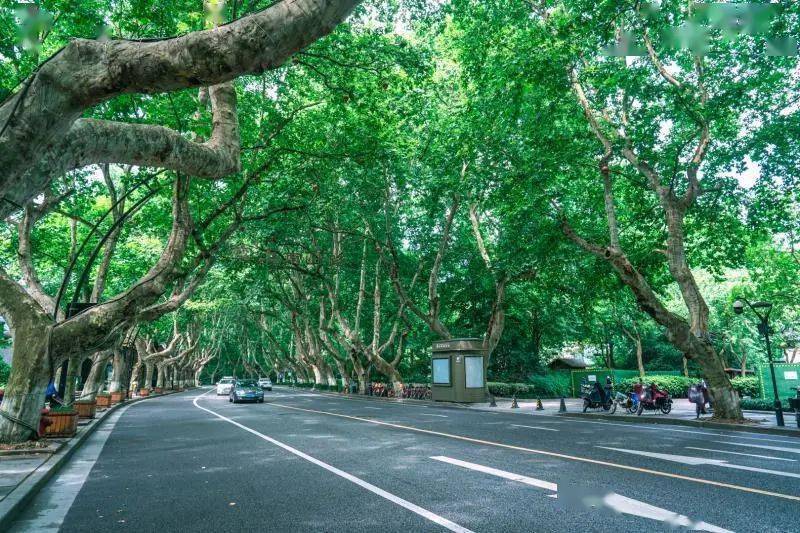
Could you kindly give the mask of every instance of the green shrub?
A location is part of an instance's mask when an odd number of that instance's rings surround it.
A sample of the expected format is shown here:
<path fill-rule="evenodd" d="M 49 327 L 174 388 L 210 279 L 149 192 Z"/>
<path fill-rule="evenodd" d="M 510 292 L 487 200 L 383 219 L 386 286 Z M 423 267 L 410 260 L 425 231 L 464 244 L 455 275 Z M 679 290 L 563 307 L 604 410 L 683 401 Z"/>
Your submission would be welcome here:
<path fill-rule="evenodd" d="M 569 373 L 552 373 L 550 374 L 529 376 L 529 388 L 531 393 L 538 398 L 556 398 L 570 396 L 571 392 L 571 383 Z"/>
<path fill-rule="evenodd" d="M 538 375 L 529 377 L 530 383 L 513 383 L 491 382 L 487 383 L 490 394 L 500 397 L 510 397 L 516 394 L 517 398 L 524 399 L 553 398 L 570 395 L 570 390 L 569 375 L 547 374 L 549 375 Z"/>
<path fill-rule="evenodd" d="M 774 400 L 757 398 L 755 399 L 741 399 L 741 408 L 747 410 L 770 411 L 774 411 Z M 782 402 L 783 411 L 788 412 L 791 410 L 788 405 L 788 402 Z"/>
<path fill-rule="evenodd" d="M 7 385 L 8 379 L 10 374 L 11 366 L 2 359 L 0 357 L 0 382 L 4 387 L 6 383 Z"/>
<path fill-rule="evenodd" d="M 687 378 L 683 376 L 665 375 L 647 375 L 642 382 L 646 385 L 654 383 L 662 390 L 666 390 L 674 398 L 685 398 L 689 387 L 699 381 L 695 378 Z M 622 380 L 614 385 L 619 392 L 627 393 L 632 391 L 635 385 L 640 382 L 640 378 L 636 377 Z"/>
<path fill-rule="evenodd" d="M 739 393 L 740 397 L 744 398 L 746 396 L 753 398 L 759 398 L 761 394 L 760 392 L 759 381 L 757 377 L 751 376 L 739 376 L 732 379 L 731 382 L 734 390 Z"/>

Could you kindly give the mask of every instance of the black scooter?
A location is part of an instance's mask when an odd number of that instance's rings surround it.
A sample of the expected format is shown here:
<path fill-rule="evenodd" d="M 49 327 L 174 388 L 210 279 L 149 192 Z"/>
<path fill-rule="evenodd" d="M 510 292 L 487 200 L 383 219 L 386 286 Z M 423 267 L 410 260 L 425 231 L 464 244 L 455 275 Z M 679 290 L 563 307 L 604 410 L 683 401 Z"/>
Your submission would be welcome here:
<path fill-rule="evenodd" d="M 586 412 L 589 408 L 596 409 L 601 408 L 606 411 L 610 410 L 613 403 L 613 392 L 610 383 L 603 387 L 596 381 L 594 384 L 586 383 L 581 385 L 581 396 L 583 399 L 583 412 Z"/>

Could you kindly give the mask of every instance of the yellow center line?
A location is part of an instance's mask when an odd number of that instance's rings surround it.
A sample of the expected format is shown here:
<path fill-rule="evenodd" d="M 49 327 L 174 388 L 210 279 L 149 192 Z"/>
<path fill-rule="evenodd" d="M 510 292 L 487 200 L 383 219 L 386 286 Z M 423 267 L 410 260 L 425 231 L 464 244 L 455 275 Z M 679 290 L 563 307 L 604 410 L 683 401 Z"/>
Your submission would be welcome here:
<path fill-rule="evenodd" d="M 800 501 L 800 496 L 791 495 L 738 485 L 643 468 L 577 456 L 507 444 L 425 429 L 388 422 L 319 410 L 303 408 L 270 402 L 269 405 L 294 410 L 331 416 L 360 421 L 383 426 L 459 440 L 478 444 L 503 448 L 523 452 L 536 454 L 593 464 L 686 481 L 746 492 L 795 501 Z"/>

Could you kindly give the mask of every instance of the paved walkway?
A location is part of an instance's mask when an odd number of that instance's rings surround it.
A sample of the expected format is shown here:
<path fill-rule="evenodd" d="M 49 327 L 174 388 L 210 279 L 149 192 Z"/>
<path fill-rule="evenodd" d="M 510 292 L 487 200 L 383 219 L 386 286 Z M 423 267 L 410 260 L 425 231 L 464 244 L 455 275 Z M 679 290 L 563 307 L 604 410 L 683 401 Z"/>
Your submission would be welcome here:
<path fill-rule="evenodd" d="M 48 470 L 53 466 L 52 461 L 47 462 L 55 455 L 73 444 L 69 441 L 80 439 L 82 435 L 99 424 L 104 418 L 115 411 L 115 409 L 98 409 L 95 418 L 90 420 L 80 418 L 76 435 L 71 438 L 50 438 L 44 439 L 38 442 L 45 442 L 49 445 L 43 449 L 0 451 L 0 519 L 7 507 L 20 497 L 19 493 L 27 490 L 28 485 L 20 486 L 28 480 L 47 475 Z M 19 486 L 20 490 L 14 493 Z"/>
<path fill-rule="evenodd" d="M 668 419 L 696 420 L 695 405 L 690 403 L 685 397 L 673 400 L 673 410 L 667 415 L 653 411 L 649 412 L 645 411 L 643 415 Z M 560 400 L 556 399 L 542 400 L 544 411 L 536 411 L 536 400 L 518 400 L 519 411 L 546 414 L 558 413 Z M 746 410 L 743 415 L 757 427 L 777 427 L 774 411 L 754 411 Z M 490 407 L 488 402 L 471 404 L 469 408 L 481 410 L 498 410 L 511 409 L 511 399 L 505 398 L 496 398 L 497 407 Z M 583 400 L 579 398 L 566 398 L 565 403 L 568 413 L 583 413 Z M 789 429 L 797 429 L 795 413 L 784 413 L 785 427 Z M 618 409 L 613 416 L 620 417 L 626 417 L 637 416 Z M 602 409 L 589 409 L 588 413 L 605 414 Z M 700 421 L 711 421 L 711 414 L 707 415 L 701 415 Z"/>

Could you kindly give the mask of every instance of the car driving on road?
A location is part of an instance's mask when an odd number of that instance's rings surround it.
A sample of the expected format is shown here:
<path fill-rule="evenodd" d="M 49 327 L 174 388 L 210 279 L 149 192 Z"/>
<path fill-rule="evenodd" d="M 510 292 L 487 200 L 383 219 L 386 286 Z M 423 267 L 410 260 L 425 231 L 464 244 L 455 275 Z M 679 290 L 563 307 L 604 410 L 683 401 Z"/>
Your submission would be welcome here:
<path fill-rule="evenodd" d="M 263 391 L 256 380 L 250 379 L 244 379 L 242 380 L 236 380 L 230 391 L 229 397 L 229 401 L 233 403 L 237 403 L 241 401 L 254 401 L 262 404 L 264 400 L 264 395 Z"/>
<path fill-rule="evenodd" d="M 229 376 L 225 376 L 219 381 L 216 386 L 216 395 L 229 395 L 234 382 L 234 378 Z"/>
<path fill-rule="evenodd" d="M 272 383 L 270 379 L 268 378 L 260 378 L 258 381 L 258 386 L 260 386 L 263 390 L 272 391 Z"/>

